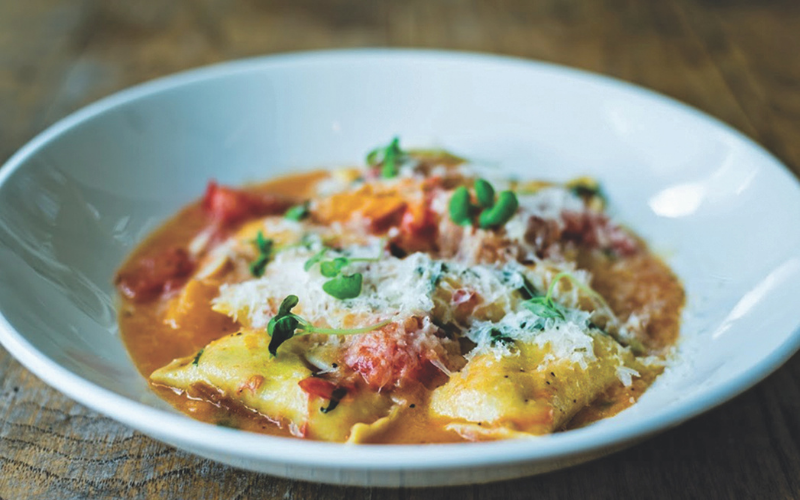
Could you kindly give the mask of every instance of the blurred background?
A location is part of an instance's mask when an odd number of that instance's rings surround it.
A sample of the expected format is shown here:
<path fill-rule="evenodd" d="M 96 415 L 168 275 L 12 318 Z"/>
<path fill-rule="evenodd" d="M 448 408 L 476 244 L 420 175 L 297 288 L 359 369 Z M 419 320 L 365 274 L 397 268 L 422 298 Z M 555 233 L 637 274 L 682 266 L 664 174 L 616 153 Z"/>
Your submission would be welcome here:
<path fill-rule="evenodd" d="M 800 0 L 785 0 L 267 0 L 0 0 L 0 161 L 5 159 L 36 132 L 82 105 L 130 85 L 189 68 L 227 60 L 288 51 L 367 46 L 423 47 L 500 53 L 549 61 L 607 74 L 660 91 L 698 107 L 746 132 L 796 169 L 800 163 L 800 31 Z"/>
<path fill-rule="evenodd" d="M 43 128 L 86 104 L 131 85 L 190 68 L 233 59 L 291 51 L 355 47 L 420 47 L 497 53 L 553 62 L 609 75 L 662 92 L 696 107 L 736 127 L 760 143 L 800 174 L 800 0 L 261 0 L 0 0 L 0 164 Z M 628 498 L 799 498 L 800 492 L 800 360 L 797 356 L 767 380 L 726 405 L 650 441 L 607 458 L 553 474 L 492 485 L 430 490 L 391 491 L 334 487 L 299 483 L 239 471 L 181 453 L 86 410 L 38 381 L 0 348 L 0 498 L 400 498 Z"/>

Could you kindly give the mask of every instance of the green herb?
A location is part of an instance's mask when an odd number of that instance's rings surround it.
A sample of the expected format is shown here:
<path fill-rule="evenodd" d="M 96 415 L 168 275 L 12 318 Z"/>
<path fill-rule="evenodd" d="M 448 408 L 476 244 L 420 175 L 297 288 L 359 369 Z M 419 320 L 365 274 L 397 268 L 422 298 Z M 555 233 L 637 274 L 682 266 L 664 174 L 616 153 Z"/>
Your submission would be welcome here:
<path fill-rule="evenodd" d="M 381 174 L 383 178 L 392 178 L 397 176 L 399 172 L 399 165 L 408 155 L 399 147 L 399 138 L 395 136 L 388 146 L 377 148 L 369 152 L 366 158 L 366 163 L 370 166 L 376 166 L 381 165 Z"/>
<path fill-rule="evenodd" d="M 305 271 L 309 271 L 315 264 L 320 263 L 320 274 L 328 278 L 333 278 L 324 283 L 322 287 L 325 292 L 334 297 L 343 300 L 357 297 L 361 292 L 363 277 L 360 273 L 349 275 L 343 274 L 343 269 L 348 265 L 354 262 L 376 262 L 380 258 L 361 258 L 339 257 L 329 260 L 322 260 L 328 249 L 324 249 L 307 261 L 304 266 Z"/>
<path fill-rule="evenodd" d="M 259 231 L 256 238 L 253 242 L 259 252 L 259 255 L 256 260 L 251 263 L 249 267 L 251 274 L 255 277 L 259 277 L 263 276 L 266 267 L 272 255 L 274 242 L 270 239 L 265 239 L 263 232 Z"/>
<path fill-rule="evenodd" d="M 364 328 L 346 329 L 333 329 L 316 327 L 301 317 L 290 312 L 300 301 L 296 295 L 289 295 L 282 302 L 276 315 L 268 323 L 267 331 L 271 338 L 268 349 L 272 356 L 277 356 L 277 350 L 283 343 L 296 336 L 311 334 L 340 335 L 348 335 L 369 333 L 389 324 L 392 320 L 387 320 Z"/>
<path fill-rule="evenodd" d="M 284 299 L 279 307 L 278 314 L 269 320 L 267 331 L 271 338 L 268 348 L 269 352 L 276 357 L 278 347 L 294 336 L 296 331 L 301 324 L 297 316 L 291 313 L 291 309 L 295 307 L 299 302 L 298 296 L 290 295 Z"/>
<path fill-rule="evenodd" d="M 307 272 L 317 263 L 321 261 L 324 257 L 326 253 L 329 249 L 325 247 L 306 261 L 304 265 L 304 270 Z"/>
<path fill-rule="evenodd" d="M 477 201 L 479 206 L 485 208 L 489 208 L 493 206 L 495 202 L 495 192 L 493 186 L 487 181 L 483 179 L 477 179 L 474 184 Z"/>
<path fill-rule="evenodd" d="M 518 209 L 519 203 L 516 195 L 511 191 L 503 191 L 498 196 L 497 203 L 490 208 L 484 210 L 479 217 L 479 224 L 481 228 L 494 228 L 502 226 L 511 219 Z"/>
<path fill-rule="evenodd" d="M 329 413 L 335 409 L 343 398 L 347 395 L 347 389 L 343 387 L 338 387 L 333 390 L 329 402 L 328 406 L 320 408 L 320 411 L 325 414 Z"/>
<path fill-rule="evenodd" d="M 204 351 L 204 348 L 201 348 L 196 355 L 193 360 L 191 364 L 195 366 L 197 366 L 200 358 Z"/>
<path fill-rule="evenodd" d="M 559 305 L 550 299 L 549 300 L 544 297 L 535 297 L 523 303 L 523 306 L 536 315 L 543 318 L 566 319 Z"/>
<path fill-rule="evenodd" d="M 441 280 L 446 272 L 448 272 L 448 266 L 444 263 L 440 261 L 436 261 L 433 265 L 431 269 L 431 274 L 429 283 L 429 287 L 431 291 L 435 290 Z"/>
<path fill-rule="evenodd" d="M 490 339 L 493 346 L 499 343 L 504 345 L 513 344 L 515 340 L 509 336 L 505 334 L 500 330 L 496 328 L 492 328 L 489 332 Z"/>
<path fill-rule="evenodd" d="M 605 205 L 607 202 L 607 197 L 600 183 L 590 179 L 583 178 L 572 182 L 568 186 L 569 190 L 576 195 L 583 198 L 587 198 L 598 197 Z"/>
<path fill-rule="evenodd" d="M 552 300 L 552 295 L 558 282 L 563 279 L 567 279 L 576 287 L 585 293 L 605 310 L 606 314 L 613 318 L 615 314 L 603 297 L 599 293 L 580 281 L 569 272 L 561 272 L 556 275 L 551 282 L 548 288 L 547 294 L 543 297 L 534 297 L 523 303 L 523 306 L 530 310 L 535 314 L 544 318 L 549 318 L 564 319 L 563 307 Z M 625 338 L 602 329 L 593 323 L 588 325 L 601 333 L 612 337 L 621 344 L 630 347 L 633 352 L 637 355 L 644 354 L 646 351 L 645 347 L 641 341 L 635 338 L 631 339 Z"/>
<path fill-rule="evenodd" d="M 470 225 L 472 208 L 470 201 L 470 194 L 466 187 L 460 186 L 454 191 L 449 204 L 449 214 L 452 221 L 461 226 Z"/>
<path fill-rule="evenodd" d="M 450 200 L 449 209 L 450 218 L 458 225 L 467 225 L 471 223 L 473 214 L 478 210 L 483 209 L 478 218 L 479 226 L 484 229 L 497 228 L 505 224 L 517 211 L 519 204 L 516 194 L 508 190 L 501 192 L 497 197 L 496 203 L 494 187 L 487 181 L 483 179 L 477 179 L 474 184 L 475 193 L 478 205 L 471 204 L 469 190 L 464 186 L 457 187 Z"/>
<path fill-rule="evenodd" d="M 320 272 L 323 276 L 331 278 L 337 276 L 346 265 L 350 262 L 348 258 L 342 257 L 334 258 L 336 259 L 321 262 L 320 267 Z"/>
<path fill-rule="evenodd" d="M 554 301 L 552 297 L 555 287 L 560 280 L 565 277 L 570 276 L 569 273 L 561 272 L 551 282 L 545 296 L 541 296 L 533 297 L 523 303 L 523 306 L 538 316 L 544 318 L 551 318 L 564 320 L 565 316 L 562 307 Z"/>
<path fill-rule="evenodd" d="M 361 293 L 363 277 L 359 272 L 352 275 L 341 275 L 330 280 L 324 283 L 322 287 L 325 292 L 330 295 L 341 300 L 355 298 Z"/>
<path fill-rule="evenodd" d="M 309 202 L 304 202 L 303 204 L 297 205 L 292 207 L 288 209 L 284 215 L 285 218 L 291 220 L 298 221 L 302 220 L 306 218 L 310 215 Z"/>

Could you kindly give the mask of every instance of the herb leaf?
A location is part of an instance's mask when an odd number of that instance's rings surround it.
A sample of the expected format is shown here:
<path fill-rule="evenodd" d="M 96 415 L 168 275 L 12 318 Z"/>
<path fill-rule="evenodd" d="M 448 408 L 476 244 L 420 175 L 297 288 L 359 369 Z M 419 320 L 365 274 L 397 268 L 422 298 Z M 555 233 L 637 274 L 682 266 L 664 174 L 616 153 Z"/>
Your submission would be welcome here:
<path fill-rule="evenodd" d="M 469 192 L 465 186 L 459 186 L 454 192 L 449 203 L 449 214 L 452 221 L 459 225 L 469 225 L 471 221 L 471 215 L 472 209 L 470 201 L 470 196 Z"/>
<path fill-rule="evenodd" d="M 596 197 L 600 199 L 603 205 L 607 204 L 608 199 L 601 184 L 595 179 L 587 177 L 580 177 L 569 182 L 566 186 L 572 193 L 584 199 Z"/>
<path fill-rule="evenodd" d="M 299 221 L 306 218 L 310 215 L 309 202 L 307 201 L 299 205 L 296 205 L 288 209 L 284 214 L 284 218 L 295 221 Z"/>
<path fill-rule="evenodd" d="M 382 165 L 381 174 L 383 178 L 392 178 L 397 176 L 399 172 L 399 164 L 407 157 L 407 153 L 402 150 L 399 145 L 399 137 L 394 137 L 388 146 L 377 148 L 369 152 L 366 158 L 366 163 L 370 166 L 375 166 Z"/>
<path fill-rule="evenodd" d="M 204 348 L 201 348 L 196 355 L 193 360 L 191 364 L 195 366 L 197 366 L 200 358 L 204 351 Z"/>
<path fill-rule="evenodd" d="M 516 212 L 519 206 L 519 202 L 515 193 L 511 191 L 503 191 L 498 196 L 497 203 L 490 208 L 484 210 L 479 217 L 479 224 L 481 228 L 496 228 L 502 226 L 511 219 Z"/>
<path fill-rule="evenodd" d="M 317 263 L 323 259 L 325 255 L 329 248 L 324 248 L 307 260 L 304 265 L 304 270 L 307 272 Z"/>
<path fill-rule="evenodd" d="M 299 301 L 298 297 L 294 295 L 289 295 L 284 299 L 279 307 L 277 315 L 270 319 L 267 330 L 271 338 L 268 349 L 272 356 L 277 356 L 277 350 L 281 344 L 293 337 L 300 323 L 296 316 L 291 313 L 291 309 L 295 307 Z"/>
<path fill-rule="evenodd" d="M 504 334 L 499 328 L 493 328 L 489 331 L 489 335 L 491 339 L 491 344 L 494 345 L 498 343 L 505 345 L 514 343 L 514 339 L 509 336 Z"/>
<path fill-rule="evenodd" d="M 333 329 L 316 327 L 306 320 L 292 313 L 291 310 L 300 302 L 296 295 L 289 295 L 282 302 L 276 315 L 268 322 L 267 331 L 271 338 L 268 349 L 272 356 L 277 356 L 277 350 L 282 344 L 295 336 L 310 334 L 345 335 L 369 333 L 389 324 L 391 320 L 386 320 L 370 326 L 351 329 Z"/>
<path fill-rule="evenodd" d="M 336 277 L 347 264 L 349 264 L 350 260 L 344 257 L 338 257 L 332 260 L 325 261 L 320 264 L 320 272 L 323 276 L 331 278 Z"/>
<path fill-rule="evenodd" d="M 485 208 L 489 208 L 493 206 L 495 202 L 495 192 L 493 186 L 487 181 L 483 179 L 476 179 L 474 185 L 477 200 L 479 206 Z"/>
<path fill-rule="evenodd" d="M 253 242 L 259 252 L 259 256 L 251 263 L 249 267 L 251 274 L 255 277 L 259 277 L 263 276 L 266 267 L 272 255 L 274 243 L 272 239 L 266 239 L 262 231 L 258 231 L 256 238 Z"/>
<path fill-rule="evenodd" d="M 320 408 L 320 411 L 325 414 L 329 413 L 335 409 L 343 398 L 347 395 L 347 389 L 343 387 L 338 387 L 332 391 L 328 406 Z"/>
<path fill-rule="evenodd" d="M 550 298 L 544 297 L 535 297 L 523 303 L 524 307 L 536 315 L 543 318 L 564 319 L 566 318 L 561 310 L 561 307 Z"/>
<path fill-rule="evenodd" d="M 334 297 L 343 300 L 357 297 L 361 293 L 363 277 L 359 272 L 352 275 L 342 275 L 325 282 L 322 287 L 325 292 Z"/>

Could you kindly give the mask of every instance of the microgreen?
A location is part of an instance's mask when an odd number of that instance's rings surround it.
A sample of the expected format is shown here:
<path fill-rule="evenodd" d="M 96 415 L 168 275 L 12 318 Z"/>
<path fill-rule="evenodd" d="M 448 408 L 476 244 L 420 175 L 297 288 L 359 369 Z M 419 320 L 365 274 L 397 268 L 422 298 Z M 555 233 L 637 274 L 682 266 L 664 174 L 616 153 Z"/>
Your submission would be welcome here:
<path fill-rule="evenodd" d="M 535 297 L 523 303 L 523 306 L 536 315 L 543 318 L 566 319 L 559 304 L 555 303 L 552 299 L 548 299 L 542 296 L 543 297 Z"/>
<path fill-rule="evenodd" d="M 564 307 L 555 302 L 552 297 L 556 286 L 560 280 L 567 279 L 576 287 L 585 293 L 600 306 L 612 319 L 616 316 L 602 295 L 587 285 L 578 280 L 575 276 L 568 272 L 560 272 L 554 277 L 549 286 L 545 296 L 535 297 L 524 302 L 522 305 L 535 314 L 543 318 L 565 319 L 564 312 Z M 590 327 L 596 329 L 602 334 L 611 336 L 621 344 L 630 347 L 633 352 L 637 355 L 644 354 L 646 351 L 644 344 L 639 340 L 635 338 L 624 338 L 619 335 L 606 331 L 591 322 Z"/>
<path fill-rule="evenodd" d="M 568 189 L 574 194 L 583 198 L 587 198 L 598 197 L 604 204 L 607 203 L 607 197 L 600 183 L 593 179 L 589 178 L 579 178 L 567 184 Z"/>
<path fill-rule="evenodd" d="M 487 181 L 483 179 L 477 179 L 474 184 L 475 192 L 479 207 L 487 208 L 492 207 L 495 202 L 495 192 L 493 186 Z"/>
<path fill-rule="evenodd" d="M 376 166 L 381 165 L 381 176 L 384 178 L 392 178 L 397 176 L 399 172 L 399 164 L 408 156 L 406 152 L 401 149 L 399 145 L 399 137 L 394 137 L 388 146 L 376 148 L 369 152 L 366 158 L 366 163 L 370 166 Z"/>
<path fill-rule="evenodd" d="M 284 218 L 295 221 L 299 221 L 307 218 L 310 214 L 309 203 L 307 202 L 301 203 L 303 204 L 293 206 L 286 211 L 284 215 Z"/>
<path fill-rule="evenodd" d="M 307 272 L 316 264 L 322 260 L 329 249 L 325 247 L 310 258 L 304 263 L 304 270 Z"/>
<path fill-rule="evenodd" d="M 320 410 L 323 414 L 327 414 L 335 409 L 343 398 L 347 395 L 347 389 L 343 387 L 338 387 L 333 390 L 327 407 L 321 407 Z"/>
<path fill-rule="evenodd" d="M 347 257 L 337 257 L 336 259 L 320 262 L 320 273 L 324 276 L 330 278 L 336 277 L 341 271 L 350 261 Z"/>
<path fill-rule="evenodd" d="M 284 299 L 279 307 L 278 312 L 268 323 L 267 331 L 271 338 L 268 349 L 272 356 L 277 356 L 277 350 L 283 343 L 296 336 L 311 334 L 340 335 L 348 335 L 369 333 L 389 324 L 392 320 L 386 320 L 367 327 L 350 329 L 335 329 L 316 327 L 305 319 L 290 312 L 299 302 L 298 296 L 290 295 Z"/>
<path fill-rule="evenodd" d="M 481 228 L 494 228 L 502 226 L 511 219 L 516 212 L 519 206 L 519 202 L 515 193 L 511 191 L 503 191 L 498 195 L 496 203 L 491 207 L 484 210 L 479 217 L 479 224 Z"/>
<path fill-rule="evenodd" d="M 471 217 L 472 207 L 470 201 L 470 194 L 466 187 L 460 185 L 454 192 L 450 200 L 449 207 L 449 213 L 450 217 L 456 224 L 464 226 L 471 224 Z"/>
<path fill-rule="evenodd" d="M 536 296 L 524 302 L 523 305 L 525 307 L 536 315 L 543 318 L 551 318 L 564 320 L 565 317 L 562 306 L 555 302 L 552 297 L 555 287 L 560 279 L 568 277 L 575 279 L 569 273 L 563 272 L 558 274 L 551 282 L 545 296 Z"/>
<path fill-rule="evenodd" d="M 514 343 L 514 339 L 507 335 L 497 328 L 492 328 L 489 332 L 490 339 L 492 345 L 501 344 L 506 345 Z"/>
<path fill-rule="evenodd" d="M 351 275 L 340 275 L 324 283 L 322 287 L 325 292 L 330 295 L 341 300 L 356 298 L 361 292 L 363 277 L 359 272 Z"/>
<path fill-rule="evenodd" d="M 342 256 L 327 260 L 323 260 L 328 249 L 325 248 L 313 256 L 304 264 L 304 269 L 308 271 L 319 262 L 320 266 L 320 274 L 325 277 L 332 278 L 323 284 L 323 291 L 336 298 L 343 300 L 357 297 L 360 294 L 363 280 L 362 274 L 358 273 L 348 275 L 343 273 L 343 269 L 350 264 L 356 262 L 376 262 L 380 258 L 354 258 Z"/>
<path fill-rule="evenodd" d="M 263 276 L 265 269 L 272 255 L 274 242 L 270 239 L 265 239 L 263 232 L 259 231 L 253 243 L 260 254 L 249 266 L 251 274 L 256 277 L 260 277 Z"/>
<path fill-rule="evenodd" d="M 200 358 L 202 355 L 204 351 L 204 348 L 201 348 L 196 355 L 193 360 L 191 364 L 195 366 L 197 366 Z"/>
<path fill-rule="evenodd" d="M 503 191 L 495 198 L 495 190 L 489 182 L 483 179 L 476 179 L 474 183 L 475 196 L 477 201 L 477 206 L 471 202 L 469 190 L 464 186 L 460 186 L 454 191 L 449 204 L 449 214 L 452 221 L 460 225 L 471 225 L 473 215 L 479 210 L 478 225 L 484 229 L 491 229 L 501 227 L 513 217 L 519 206 L 519 202 L 515 193 L 509 190 Z"/>

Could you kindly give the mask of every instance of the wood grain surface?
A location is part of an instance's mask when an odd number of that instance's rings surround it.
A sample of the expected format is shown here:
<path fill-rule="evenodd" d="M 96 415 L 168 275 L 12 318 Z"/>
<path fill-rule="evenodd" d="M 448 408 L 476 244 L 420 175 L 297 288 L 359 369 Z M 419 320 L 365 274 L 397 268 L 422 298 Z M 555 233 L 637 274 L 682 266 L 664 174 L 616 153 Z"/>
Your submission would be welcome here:
<path fill-rule="evenodd" d="M 174 72 L 223 60 L 287 51 L 339 47 L 374 46 L 433 47 L 507 54 L 555 62 L 607 74 L 660 91 L 699 108 L 745 132 L 800 173 L 800 0 L 543 0 L 422 0 L 400 1 L 378 0 L 0 0 L 0 162 L 47 125 L 89 102 L 130 85 Z M 80 406 L 39 381 L 0 348 L 0 499 L 169 498 L 393 499 L 652 498 L 800 498 L 800 357 L 796 357 L 761 384 L 721 407 L 634 448 L 585 465 L 539 477 L 487 485 L 442 489 L 401 490 L 345 488 L 290 481 L 236 470 L 174 450 Z"/>

